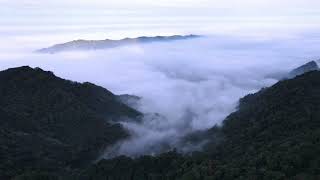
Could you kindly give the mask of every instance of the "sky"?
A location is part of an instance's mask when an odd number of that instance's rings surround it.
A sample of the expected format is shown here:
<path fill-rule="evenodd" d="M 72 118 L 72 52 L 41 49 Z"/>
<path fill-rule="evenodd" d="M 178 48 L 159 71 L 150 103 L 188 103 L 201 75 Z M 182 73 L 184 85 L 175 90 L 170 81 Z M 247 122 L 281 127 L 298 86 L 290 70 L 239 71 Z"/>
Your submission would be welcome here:
<path fill-rule="evenodd" d="M 142 34 L 161 34 L 215 33 L 228 32 L 232 33 L 245 32 L 249 30 L 253 32 L 257 29 L 263 29 L 267 32 L 271 31 L 270 29 L 277 31 L 297 31 L 303 29 L 318 28 L 320 21 L 320 1 L 314 0 L 205 0 L 159 0 L 155 1 L 149 0 L 109 0 L 107 1 L 101 0 L 0 0 L 0 33 L 5 34 L 12 34 L 16 33 L 21 36 L 31 31 L 40 35 L 53 32 L 66 35 L 53 38 L 57 41 L 74 38 L 99 39 L 102 35 L 114 38 L 122 38 L 128 36 L 138 36 Z"/>

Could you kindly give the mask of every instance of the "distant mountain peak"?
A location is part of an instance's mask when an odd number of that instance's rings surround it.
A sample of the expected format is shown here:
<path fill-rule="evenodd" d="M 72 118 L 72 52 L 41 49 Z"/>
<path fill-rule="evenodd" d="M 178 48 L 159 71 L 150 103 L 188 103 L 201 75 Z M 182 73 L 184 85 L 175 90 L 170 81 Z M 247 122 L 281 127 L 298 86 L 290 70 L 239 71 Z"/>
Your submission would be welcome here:
<path fill-rule="evenodd" d="M 311 71 L 315 71 L 319 70 L 319 67 L 316 61 L 311 61 L 309 62 L 308 62 L 295 68 L 290 71 L 280 72 L 278 72 L 271 74 L 268 75 L 265 77 L 279 80 L 290 79 L 295 78 L 295 77 Z"/>
<path fill-rule="evenodd" d="M 312 71 L 319 70 L 319 67 L 315 61 L 311 61 L 307 63 L 294 69 L 289 73 L 288 78 L 293 78 L 300 75 L 304 74 L 304 73 Z"/>
<path fill-rule="evenodd" d="M 184 35 L 162 36 L 155 36 L 153 37 L 143 36 L 135 38 L 126 38 L 118 40 L 104 39 L 106 40 L 86 40 L 80 39 L 60 44 L 57 44 L 50 47 L 37 50 L 36 52 L 41 53 L 48 53 L 52 54 L 61 52 L 72 51 L 80 51 L 78 50 L 86 51 L 91 50 L 108 49 L 123 46 L 138 44 L 143 44 L 159 42 L 166 42 L 191 39 L 202 37 L 202 36 L 190 34 L 191 35 Z"/>

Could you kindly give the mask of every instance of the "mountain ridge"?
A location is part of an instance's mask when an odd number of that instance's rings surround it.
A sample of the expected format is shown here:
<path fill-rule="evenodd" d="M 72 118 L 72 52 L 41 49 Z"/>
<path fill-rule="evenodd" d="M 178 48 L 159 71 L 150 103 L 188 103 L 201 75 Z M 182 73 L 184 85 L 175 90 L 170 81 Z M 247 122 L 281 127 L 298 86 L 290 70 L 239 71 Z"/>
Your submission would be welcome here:
<path fill-rule="evenodd" d="M 158 42 L 166 42 L 191 39 L 202 37 L 203 36 L 190 34 L 191 35 L 184 35 L 162 36 L 155 36 L 151 37 L 143 36 L 135 38 L 126 38 L 118 40 L 104 39 L 106 40 L 83 40 L 81 39 L 59 44 L 54 45 L 47 48 L 40 49 L 35 52 L 42 53 L 47 53 L 52 54 L 62 52 L 70 51 L 89 50 L 94 50 L 107 49 L 124 46 L 138 44 L 144 44 Z"/>
<path fill-rule="evenodd" d="M 22 67 L 0 72 L 0 142 L 0 175 L 1 179 L 27 180 L 32 179 L 87 180 L 91 179 L 100 180 L 110 179 L 133 180 L 167 179 L 174 180 L 231 180 L 235 179 L 244 180 L 268 180 L 272 179 L 285 180 L 317 180 L 320 176 L 320 161 L 319 157 L 320 147 L 320 71 L 311 71 L 290 79 L 284 79 L 270 87 L 261 89 L 259 92 L 247 95 L 239 100 L 239 107 L 224 120 L 221 126 L 215 126 L 192 140 L 208 141 L 202 152 L 195 152 L 183 155 L 174 150 L 155 156 L 143 156 L 136 158 L 121 156 L 111 159 L 104 159 L 94 164 L 73 169 L 72 165 L 81 163 L 88 158 L 88 154 L 96 153 L 106 137 L 113 137 L 113 141 L 108 141 L 108 145 L 122 138 L 128 137 L 121 127 L 112 127 L 116 124 L 101 124 L 101 111 L 98 106 L 87 106 L 86 103 L 95 103 L 102 98 L 111 102 L 111 106 L 120 106 L 109 113 L 125 108 L 118 113 L 125 113 L 134 118 L 142 114 L 121 103 L 122 99 L 140 98 L 128 95 L 117 96 L 90 83 L 77 83 L 57 78 L 50 72 L 28 67 Z M 59 88 L 52 91 L 52 87 L 67 86 L 71 88 Z M 63 119 L 59 120 L 62 111 L 67 111 Z M 88 140 L 84 143 L 82 138 L 74 137 L 74 133 Z M 81 118 L 76 122 L 68 116 Z M 106 127 L 109 131 L 105 134 L 101 127 Z M 65 127 L 67 131 L 58 131 Z M 86 120 L 80 120 L 83 115 Z M 94 144 L 89 143 L 98 139 Z M 120 114 L 115 113 L 115 118 Z M 79 130 L 74 131 L 74 127 Z M 58 130 L 55 134 L 53 130 Z M 67 105 L 71 102 L 72 106 Z M 90 98 L 86 100 L 81 98 Z"/>
<path fill-rule="evenodd" d="M 248 180 L 268 180 L 272 179 L 283 180 L 317 180 L 320 176 L 320 160 L 318 155 L 320 151 L 320 71 L 311 71 L 293 78 L 280 81 L 271 87 L 265 88 L 256 93 L 245 96 L 240 101 L 238 110 L 228 116 L 223 122 L 222 126 L 215 126 L 200 136 L 210 140 L 202 152 L 194 152 L 188 155 L 181 155 L 174 150 L 157 156 L 144 156 L 134 159 L 122 156 L 112 159 L 103 160 L 78 174 L 77 179 L 112 179 L 135 180 L 163 179 L 182 180 Z"/>
<path fill-rule="evenodd" d="M 318 70 L 319 70 L 319 67 L 316 61 L 312 61 L 305 63 L 305 64 L 298 67 L 289 72 L 289 75 L 288 73 L 287 78 L 293 78 L 297 76 L 301 75 L 307 72 Z"/>
<path fill-rule="evenodd" d="M 90 83 L 79 83 L 63 79 L 55 76 L 52 72 L 43 70 L 39 68 L 33 68 L 26 66 L 8 69 L 0 72 L 0 162 L 0 179 L 8 179 L 29 170 L 57 171 L 69 168 L 78 168 L 88 165 L 102 154 L 105 148 L 119 141 L 129 137 L 129 134 L 119 122 L 123 118 L 128 119 L 139 120 L 141 113 L 120 102 L 117 96 L 105 89 Z"/>

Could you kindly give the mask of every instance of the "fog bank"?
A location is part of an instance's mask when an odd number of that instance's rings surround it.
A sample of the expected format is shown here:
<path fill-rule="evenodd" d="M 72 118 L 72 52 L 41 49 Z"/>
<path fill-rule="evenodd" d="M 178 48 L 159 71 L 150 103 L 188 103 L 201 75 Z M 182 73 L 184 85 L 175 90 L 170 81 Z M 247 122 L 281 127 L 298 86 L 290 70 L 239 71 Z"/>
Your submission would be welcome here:
<path fill-rule="evenodd" d="M 320 43 L 320 35 L 309 33 L 291 36 L 272 38 L 266 38 L 239 36 L 208 36 L 204 38 L 163 43 L 155 43 L 144 45 L 139 44 L 106 50 L 79 52 L 71 52 L 55 54 L 35 54 L 25 50 L 1 52 L 0 57 L 1 70 L 11 67 L 26 65 L 37 67 L 52 71 L 58 76 L 68 79 L 81 82 L 88 81 L 100 85 L 117 94 L 132 94 L 143 98 L 137 108 L 144 113 L 148 114 L 140 124 L 124 121 L 123 125 L 133 134 L 131 138 L 107 150 L 106 156 L 124 154 L 134 156 L 144 154 L 153 154 L 173 148 L 177 148 L 183 151 L 193 150 L 200 148 L 201 144 L 197 147 L 180 146 L 179 140 L 186 134 L 200 130 L 204 130 L 221 123 L 226 116 L 236 110 L 238 99 L 249 93 L 253 93 L 264 87 L 269 86 L 278 81 L 269 75 L 284 73 L 310 60 L 317 60 Z"/>

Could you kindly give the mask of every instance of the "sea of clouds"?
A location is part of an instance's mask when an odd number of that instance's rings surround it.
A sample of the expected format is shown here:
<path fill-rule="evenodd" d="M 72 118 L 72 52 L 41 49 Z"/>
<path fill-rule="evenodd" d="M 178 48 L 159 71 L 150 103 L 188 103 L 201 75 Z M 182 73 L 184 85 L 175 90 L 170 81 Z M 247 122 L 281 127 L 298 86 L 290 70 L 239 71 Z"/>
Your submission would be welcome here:
<path fill-rule="evenodd" d="M 220 125 L 226 116 L 236 110 L 238 99 L 249 93 L 253 93 L 264 87 L 270 86 L 278 81 L 276 75 L 285 73 L 311 60 L 315 60 L 319 57 L 320 35 L 312 33 L 302 33 L 289 36 L 278 37 L 242 36 L 220 36 L 209 35 L 201 38 L 163 43 L 139 44 L 111 49 L 93 51 L 69 52 L 54 54 L 41 54 L 33 53 L 33 49 L 24 48 L 24 43 L 18 48 L 10 48 L 10 45 L 2 44 L 0 54 L 0 70 L 25 65 L 41 68 L 52 71 L 58 76 L 75 81 L 83 82 L 88 81 L 104 87 L 116 94 L 129 94 L 136 95 L 142 98 L 137 109 L 147 114 L 141 124 L 124 120 L 123 124 L 133 136 L 129 139 L 118 144 L 106 151 L 106 156 L 111 156 L 123 154 L 133 156 L 145 154 L 155 154 L 173 148 L 177 148 L 182 151 L 194 150 L 200 148 L 201 144 L 191 147 L 183 146 L 178 142 L 186 135 L 196 131 L 208 129 L 215 125 Z"/>

